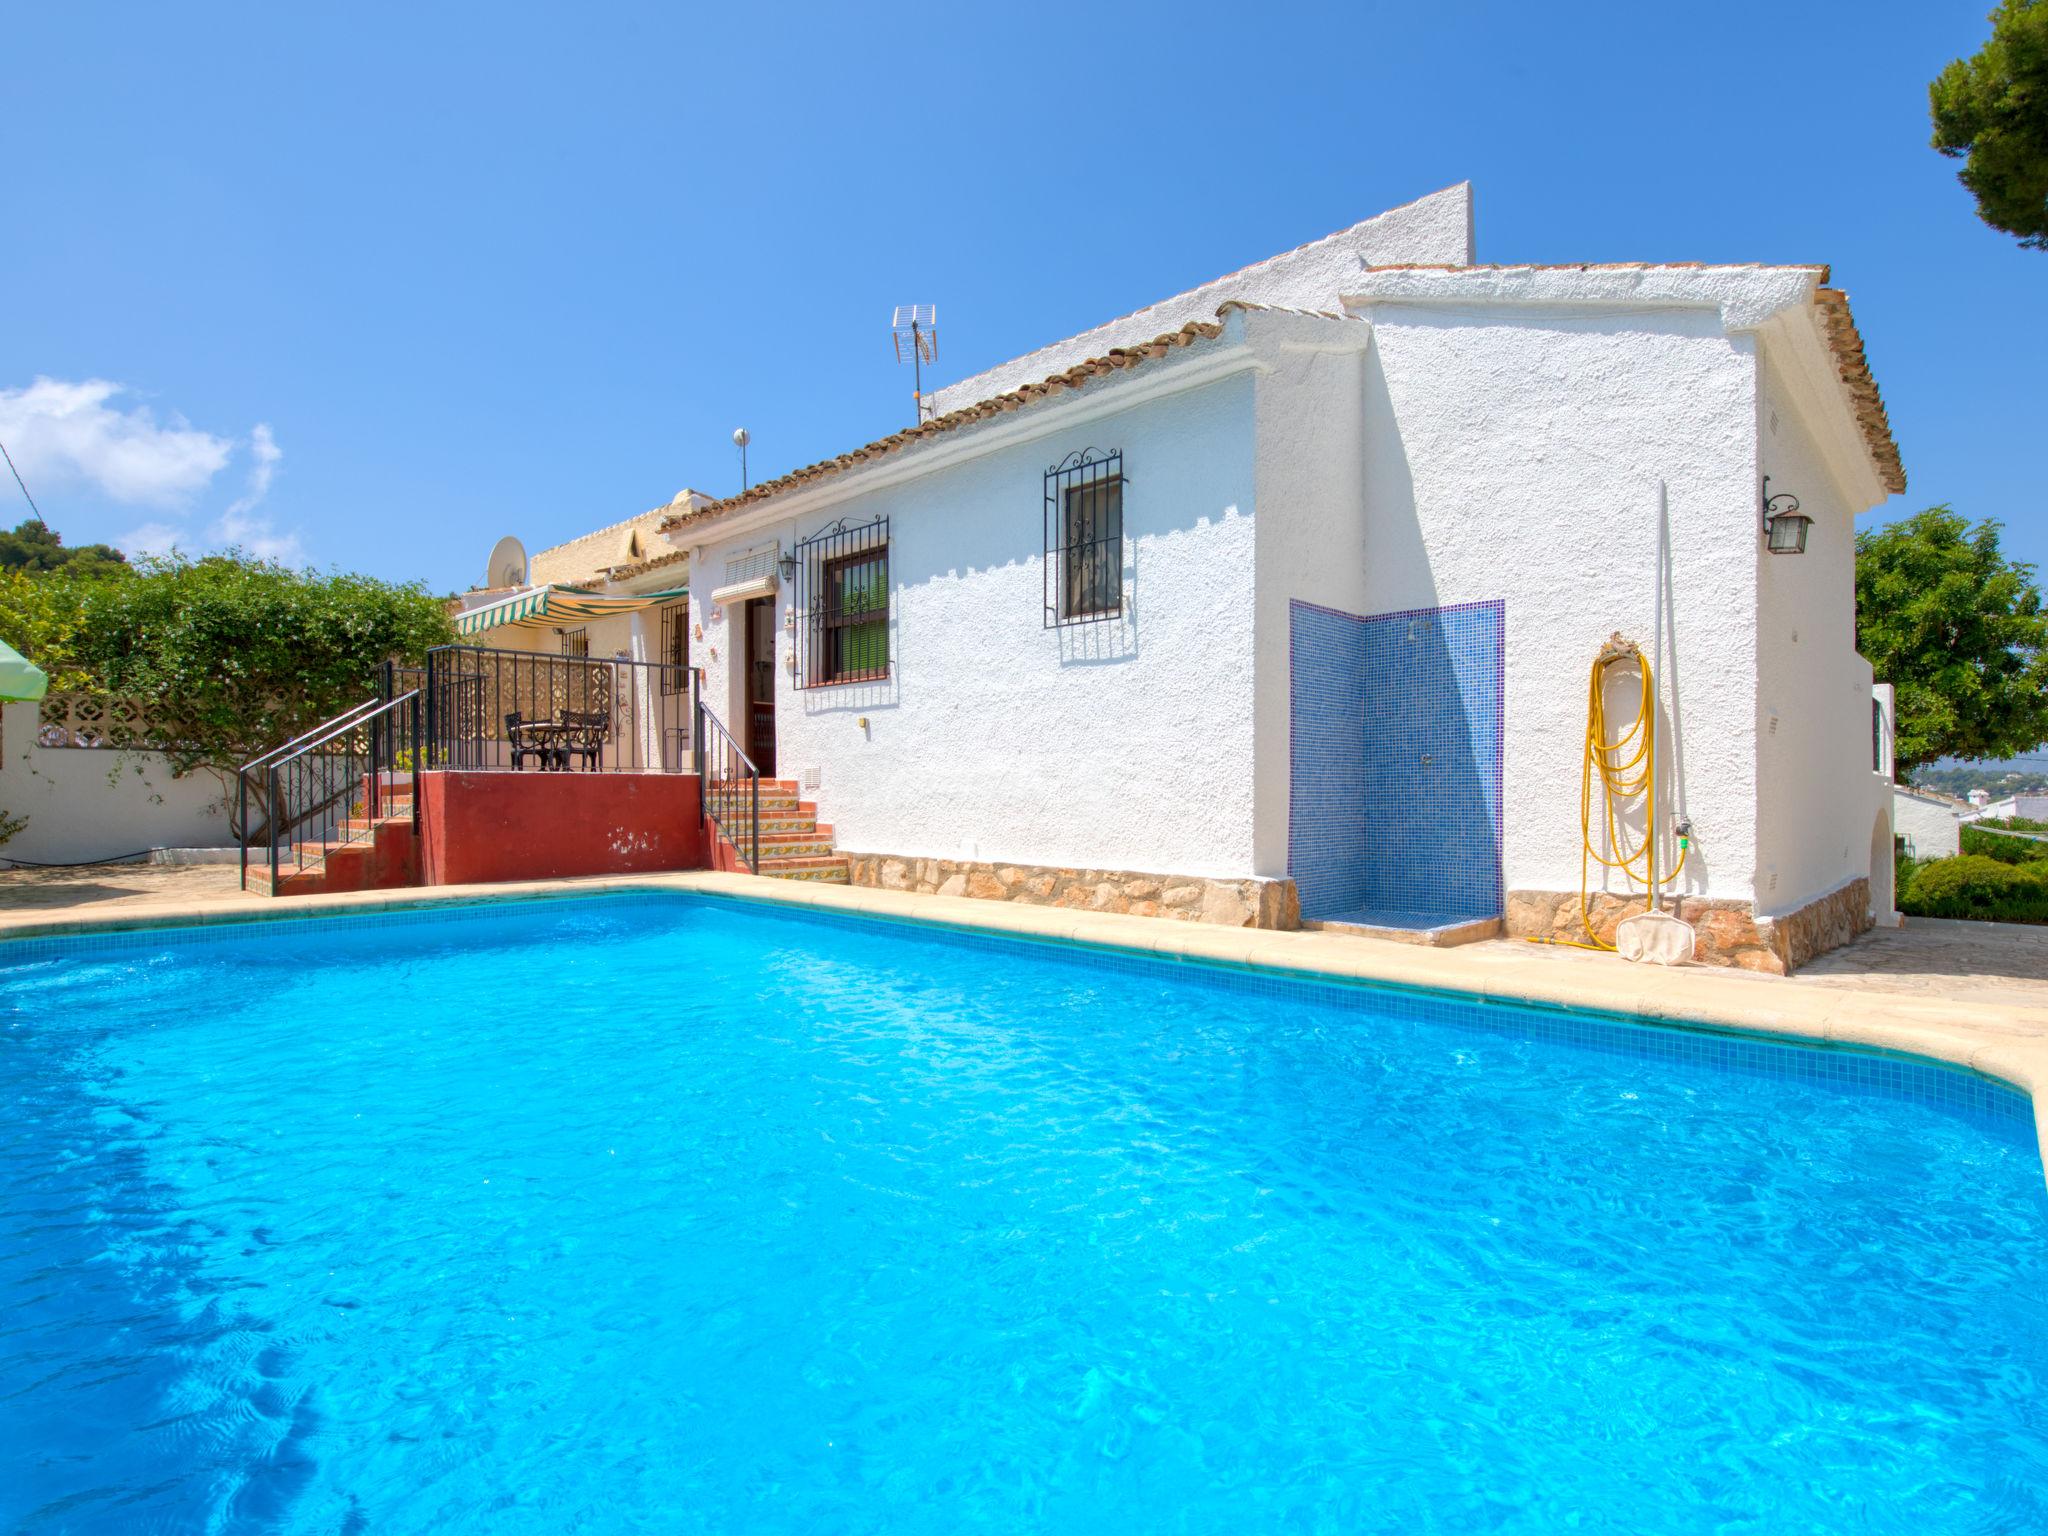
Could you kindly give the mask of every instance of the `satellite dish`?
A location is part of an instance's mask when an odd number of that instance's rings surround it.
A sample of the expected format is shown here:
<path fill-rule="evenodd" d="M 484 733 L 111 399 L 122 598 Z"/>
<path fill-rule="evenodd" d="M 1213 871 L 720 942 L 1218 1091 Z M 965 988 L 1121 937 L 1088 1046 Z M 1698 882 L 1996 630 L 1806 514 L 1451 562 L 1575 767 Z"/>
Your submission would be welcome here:
<path fill-rule="evenodd" d="M 528 561 L 527 553 L 521 541 L 514 536 L 508 535 L 498 540 L 490 553 L 484 585 L 491 588 L 521 586 L 527 583 Z"/>

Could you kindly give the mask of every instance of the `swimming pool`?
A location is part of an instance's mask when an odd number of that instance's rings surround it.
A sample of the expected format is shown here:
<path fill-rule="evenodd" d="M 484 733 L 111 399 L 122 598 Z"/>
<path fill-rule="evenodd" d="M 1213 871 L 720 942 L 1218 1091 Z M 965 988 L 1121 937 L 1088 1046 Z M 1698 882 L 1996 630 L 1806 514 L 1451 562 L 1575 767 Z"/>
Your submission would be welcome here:
<path fill-rule="evenodd" d="M 1981 1079 L 1917 1063 L 1022 943 L 673 895 L 529 903 L 0 947 L 0 1528 L 57 1531 L 505 1532 L 746 1531 L 2026 1531 L 2048 1526 L 2048 1199 L 2026 1101 Z"/>

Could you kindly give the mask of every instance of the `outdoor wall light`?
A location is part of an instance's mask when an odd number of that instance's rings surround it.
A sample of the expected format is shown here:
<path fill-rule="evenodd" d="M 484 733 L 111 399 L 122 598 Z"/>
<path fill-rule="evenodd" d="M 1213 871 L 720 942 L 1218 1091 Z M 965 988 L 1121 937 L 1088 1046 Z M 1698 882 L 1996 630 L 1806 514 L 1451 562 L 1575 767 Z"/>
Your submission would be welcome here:
<path fill-rule="evenodd" d="M 781 553 L 777 563 L 782 583 L 786 586 L 793 585 L 797 571 L 797 560 L 795 553 Z"/>
<path fill-rule="evenodd" d="M 1800 504 L 1795 494 L 1783 493 L 1773 496 L 1768 492 L 1769 477 L 1765 476 L 1762 483 L 1762 524 L 1768 551 L 1773 554 L 1804 554 L 1806 547 L 1807 535 L 1812 519 L 1799 510 Z"/>

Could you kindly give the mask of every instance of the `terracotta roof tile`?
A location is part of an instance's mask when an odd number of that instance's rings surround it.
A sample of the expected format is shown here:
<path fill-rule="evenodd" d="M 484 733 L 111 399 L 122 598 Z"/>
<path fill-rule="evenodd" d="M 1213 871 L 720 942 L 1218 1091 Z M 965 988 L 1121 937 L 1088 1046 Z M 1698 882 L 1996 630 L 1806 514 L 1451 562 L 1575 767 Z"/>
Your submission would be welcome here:
<path fill-rule="evenodd" d="M 627 579 L 688 560 L 688 551 L 677 549 L 646 558 L 636 562 L 610 567 L 603 573 L 606 580 L 615 581 Z"/>
<path fill-rule="evenodd" d="M 1882 484 L 1889 493 L 1898 494 L 1906 490 L 1906 478 L 1899 450 L 1889 425 L 1888 415 L 1866 357 L 1864 347 L 1845 292 L 1824 286 L 1817 289 L 1815 297 L 1840 376 Z"/>
<path fill-rule="evenodd" d="M 845 453 L 757 484 L 741 494 L 661 521 L 660 532 L 707 521 L 894 453 L 932 437 L 1007 413 L 1070 389 L 1077 390 L 1096 378 L 1131 368 L 1221 334 L 1221 323 L 1191 322 L 1181 328 L 1133 346 L 1114 348 L 1101 357 L 1089 358 L 1060 373 L 938 417 Z"/>

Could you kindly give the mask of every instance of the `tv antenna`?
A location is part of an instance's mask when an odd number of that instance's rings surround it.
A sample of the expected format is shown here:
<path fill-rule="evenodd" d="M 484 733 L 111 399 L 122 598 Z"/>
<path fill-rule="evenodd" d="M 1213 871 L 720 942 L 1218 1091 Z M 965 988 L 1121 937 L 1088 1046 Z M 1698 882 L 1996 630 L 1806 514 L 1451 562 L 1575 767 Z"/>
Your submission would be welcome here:
<path fill-rule="evenodd" d="M 922 366 L 936 361 L 937 349 L 936 313 L 935 305 L 896 305 L 892 320 L 892 339 L 898 364 L 910 360 L 914 369 L 914 425 L 921 424 L 927 415 L 921 384 Z"/>

